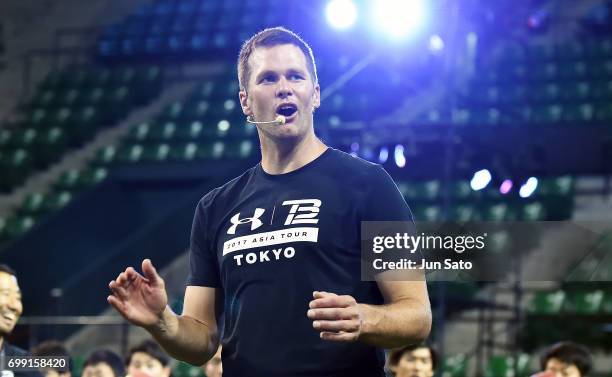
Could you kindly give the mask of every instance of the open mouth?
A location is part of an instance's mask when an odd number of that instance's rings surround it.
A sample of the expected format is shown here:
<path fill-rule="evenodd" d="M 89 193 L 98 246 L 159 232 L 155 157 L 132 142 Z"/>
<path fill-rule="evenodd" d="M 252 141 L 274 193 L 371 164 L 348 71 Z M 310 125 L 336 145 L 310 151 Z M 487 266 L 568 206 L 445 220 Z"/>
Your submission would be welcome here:
<path fill-rule="evenodd" d="M 297 112 L 297 106 L 289 103 L 290 104 L 284 104 L 279 106 L 276 111 L 277 113 L 286 117 L 290 117 Z"/>

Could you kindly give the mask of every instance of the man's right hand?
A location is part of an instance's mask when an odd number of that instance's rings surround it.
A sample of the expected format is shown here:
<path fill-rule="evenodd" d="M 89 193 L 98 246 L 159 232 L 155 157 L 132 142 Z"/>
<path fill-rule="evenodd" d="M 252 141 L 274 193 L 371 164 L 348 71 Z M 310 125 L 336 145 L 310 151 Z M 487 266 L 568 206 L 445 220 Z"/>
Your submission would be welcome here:
<path fill-rule="evenodd" d="M 142 263 L 142 267 L 143 275 L 141 275 L 130 266 L 123 272 L 118 275 L 117 279 L 110 282 L 108 287 L 112 290 L 112 295 L 108 296 L 107 301 L 124 317 L 133 324 L 147 328 L 154 326 L 160 322 L 164 311 L 168 303 L 168 300 L 164 281 L 159 275 L 149 259 L 145 259 Z"/>

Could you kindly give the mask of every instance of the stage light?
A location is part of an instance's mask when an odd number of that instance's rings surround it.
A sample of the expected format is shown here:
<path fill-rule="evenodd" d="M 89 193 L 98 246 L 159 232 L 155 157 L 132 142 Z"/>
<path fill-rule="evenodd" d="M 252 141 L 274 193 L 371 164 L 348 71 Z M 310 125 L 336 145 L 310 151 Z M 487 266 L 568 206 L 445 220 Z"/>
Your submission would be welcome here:
<path fill-rule="evenodd" d="M 538 184 L 538 179 L 534 177 L 530 177 L 521 187 L 519 191 L 519 194 L 521 198 L 526 198 L 530 196 L 534 193 L 537 188 Z"/>
<path fill-rule="evenodd" d="M 486 169 L 482 169 L 482 170 L 476 172 L 473 177 L 470 183 L 471 187 L 474 191 L 482 190 L 483 189 L 489 184 L 491 180 L 491 176 L 490 172 Z"/>
<path fill-rule="evenodd" d="M 379 157 L 378 159 L 380 164 L 384 164 L 388 160 L 389 154 L 387 147 L 382 147 L 379 152 Z"/>
<path fill-rule="evenodd" d="M 325 12 L 328 23 L 335 29 L 341 30 L 349 28 L 355 23 L 357 16 L 357 9 L 354 3 L 350 0 L 332 0 L 327 4 Z"/>
<path fill-rule="evenodd" d="M 357 158 L 360 147 L 359 143 L 355 142 L 352 142 L 350 146 L 350 152 L 349 154 Z"/>
<path fill-rule="evenodd" d="M 444 49 L 445 44 L 441 37 L 437 35 L 432 35 L 429 40 L 429 47 L 430 51 L 435 53 L 440 51 Z"/>
<path fill-rule="evenodd" d="M 394 159 L 396 164 L 399 168 L 403 168 L 406 164 L 406 160 L 404 154 L 404 147 L 401 145 L 396 145 L 395 149 L 394 150 Z"/>
<path fill-rule="evenodd" d="M 500 193 L 505 195 L 509 193 L 513 186 L 513 182 L 511 180 L 507 179 L 505 180 L 504 180 L 500 186 Z"/>
<path fill-rule="evenodd" d="M 412 33 L 417 32 L 423 25 L 425 21 L 425 8 L 423 0 L 376 0 L 373 5 L 374 7 L 372 11 L 375 25 L 382 31 L 395 38 L 403 38 L 408 36 Z"/>

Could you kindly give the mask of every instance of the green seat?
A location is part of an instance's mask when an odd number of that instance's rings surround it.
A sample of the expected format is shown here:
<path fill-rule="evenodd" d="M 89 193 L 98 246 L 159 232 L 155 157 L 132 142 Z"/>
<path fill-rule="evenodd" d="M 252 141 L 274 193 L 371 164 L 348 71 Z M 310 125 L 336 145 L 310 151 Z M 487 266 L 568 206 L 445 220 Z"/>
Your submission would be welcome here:
<path fill-rule="evenodd" d="M 176 136 L 178 139 L 186 141 L 191 141 L 199 139 L 203 135 L 203 131 L 204 127 L 201 121 L 193 121 L 188 124 L 184 124 L 177 129 Z"/>
<path fill-rule="evenodd" d="M 0 171 L 2 175 L 2 179 L 0 181 L 0 190 L 7 191 L 18 185 L 20 185 L 31 172 L 33 168 L 33 159 L 30 152 L 23 149 L 17 149 L 8 151 L 0 155 Z"/>
<path fill-rule="evenodd" d="M 119 86 L 121 87 L 112 88 L 107 94 L 103 101 L 103 105 L 109 110 L 104 112 L 103 121 L 106 124 L 114 124 L 126 115 L 130 106 L 130 100 L 131 90 L 126 86 Z"/>
<path fill-rule="evenodd" d="M 484 377 L 527 377 L 529 374 L 529 355 L 522 354 L 518 356 L 515 363 L 515 358 L 511 356 L 492 356 L 485 370 Z"/>
<path fill-rule="evenodd" d="M 132 144 L 131 145 L 127 145 L 120 147 L 117 153 L 116 161 L 120 163 L 136 163 L 142 160 L 143 156 L 144 148 L 141 144 Z"/>
<path fill-rule="evenodd" d="M 245 122 L 242 118 L 241 120 L 231 122 L 229 128 L 226 133 L 227 137 L 235 139 L 243 139 L 254 138 L 257 134 L 257 129 L 255 125 Z"/>
<path fill-rule="evenodd" d="M 468 361 L 464 354 L 457 355 L 445 358 L 442 364 L 442 370 L 441 377 L 467 377 Z"/>
<path fill-rule="evenodd" d="M 416 221 L 436 222 L 442 220 L 442 210 L 440 206 L 434 205 L 430 205 L 428 206 L 415 206 L 413 214 L 415 222 Z"/>
<path fill-rule="evenodd" d="M 579 125 L 591 123 L 595 118 L 595 109 L 592 105 L 588 104 L 584 104 L 580 105 L 565 105 L 563 113 L 563 121 L 570 124 L 575 125 Z"/>
<path fill-rule="evenodd" d="M 542 221 L 546 219 L 546 211 L 544 205 L 540 202 L 534 202 L 522 206 L 520 213 L 520 219 L 524 221 Z"/>
<path fill-rule="evenodd" d="M 142 143 L 149 139 L 151 132 L 151 128 L 152 128 L 151 124 L 147 122 L 143 122 L 136 125 L 130 129 L 127 136 L 127 140 L 134 143 Z"/>
<path fill-rule="evenodd" d="M 488 250 L 495 253 L 507 253 L 512 245 L 512 240 L 509 231 L 503 230 L 498 230 L 492 232 L 488 234 L 486 245 L 487 249 Z"/>
<path fill-rule="evenodd" d="M 26 215 L 22 216 L 20 215 L 16 215 L 11 217 L 7 220 L 4 228 L 3 235 L 6 239 L 15 239 L 21 236 L 31 229 L 35 223 L 35 218 L 31 216 Z"/>
<path fill-rule="evenodd" d="M 177 127 L 176 123 L 172 122 L 167 122 L 158 124 L 153 127 L 152 128 L 149 136 L 149 140 L 160 142 L 167 141 L 171 141 L 175 136 L 177 132 Z"/>
<path fill-rule="evenodd" d="M 601 104 L 596 106 L 595 109 L 595 115 L 594 117 L 596 121 L 600 123 L 604 123 L 608 124 L 612 123 L 612 103 L 609 103 L 605 104 Z"/>
<path fill-rule="evenodd" d="M 567 62 L 561 65 L 559 71 L 559 75 L 561 79 L 566 80 L 579 80 L 583 79 L 587 76 L 588 72 L 587 63 L 583 61 L 574 61 L 572 62 Z"/>
<path fill-rule="evenodd" d="M 243 159 L 248 158 L 253 156 L 255 151 L 255 147 L 253 142 L 249 140 L 237 142 L 232 142 L 228 143 L 225 152 L 225 157 L 232 159 Z"/>
<path fill-rule="evenodd" d="M 550 105 L 544 106 L 535 107 L 530 117 L 531 123 L 540 124 L 553 124 L 558 123 L 562 120 L 563 112 L 563 108 L 559 105 Z"/>
<path fill-rule="evenodd" d="M 13 145 L 12 139 L 13 137 L 13 131 L 5 128 L 0 128 L 0 150 L 4 150 L 8 149 L 8 147 Z"/>
<path fill-rule="evenodd" d="M 561 92 L 559 86 L 555 84 L 547 83 L 549 84 L 541 84 L 532 86 L 529 91 L 530 95 L 530 100 L 534 102 L 543 103 L 549 103 L 557 101 L 561 96 Z"/>
<path fill-rule="evenodd" d="M 216 87 L 215 82 L 211 81 L 205 81 L 198 85 L 198 86 L 192 95 L 192 98 L 196 100 L 210 99 Z"/>
<path fill-rule="evenodd" d="M 514 216 L 509 205 L 504 203 L 497 203 L 483 206 L 480 212 L 480 218 L 484 221 L 500 222 L 505 221 L 510 221 L 514 219 Z"/>
<path fill-rule="evenodd" d="M 28 116 L 27 125 L 34 128 L 39 129 L 47 126 L 51 119 L 51 116 L 47 110 L 43 108 L 37 108 L 30 111 Z"/>
<path fill-rule="evenodd" d="M 562 196 L 564 197 L 573 196 L 575 181 L 574 177 L 570 176 L 558 176 L 560 177 L 549 178 L 545 178 L 541 180 L 540 194 L 547 196 Z"/>
<path fill-rule="evenodd" d="M 109 165 L 115 162 L 117 155 L 117 148 L 112 145 L 108 146 L 102 148 L 98 150 L 92 162 L 96 165 Z"/>
<path fill-rule="evenodd" d="M 185 110 L 186 108 L 184 103 L 180 101 L 176 101 L 165 107 L 167 108 L 163 111 L 162 118 L 169 121 L 177 121 L 185 115 Z"/>
<path fill-rule="evenodd" d="M 586 57 L 587 53 L 586 45 L 584 43 L 576 41 L 573 41 L 557 46 L 556 52 L 558 57 L 563 60 L 573 61 L 582 59 Z"/>
<path fill-rule="evenodd" d="M 608 315 L 612 315 L 612 291 L 608 290 L 604 293 L 604 297 L 602 301 L 601 310 L 602 313 Z"/>
<path fill-rule="evenodd" d="M 593 83 L 592 90 L 592 96 L 596 99 L 603 101 L 606 100 L 608 101 L 612 99 L 612 80 L 608 79 L 609 80 L 603 80 Z"/>
<path fill-rule="evenodd" d="M 461 180 L 457 181 L 451 182 L 450 195 L 457 200 L 466 200 L 474 196 L 474 191 L 471 189 L 470 182 L 466 180 Z"/>
<path fill-rule="evenodd" d="M 199 145 L 195 156 L 199 159 L 218 160 L 224 157 L 226 146 L 224 142 L 218 141 L 213 142 L 204 142 Z"/>
<path fill-rule="evenodd" d="M 68 144 L 68 139 L 65 132 L 61 128 L 54 127 L 40 133 L 36 141 L 36 155 L 37 159 L 45 160 L 50 162 L 54 161 L 64 153 Z"/>
<path fill-rule="evenodd" d="M 35 142 L 38 134 L 37 130 L 33 128 L 27 128 L 25 129 L 17 129 L 12 135 L 10 142 L 11 145 L 16 148 L 21 148 L 31 150 L 32 146 Z"/>
<path fill-rule="evenodd" d="M 68 191 L 61 191 L 59 192 L 54 192 L 46 196 L 43 202 L 42 207 L 45 212 L 56 211 L 66 206 L 72 199 L 72 194 Z"/>
<path fill-rule="evenodd" d="M 174 161 L 191 161 L 197 158 L 198 154 L 198 144 L 194 143 L 195 142 L 190 142 L 190 143 L 175 145 L 171 147 L 170 155 L 170 159 Z"/>
<path fill-rule="evenodd" d="M 54 90 L 40 90 L 35 96 L 30 103 L 30 108 L 50 108 L 56 106 L 58 102 L 58 93 Z"/>
<path fill-rule="evenodd" d="M 73 112 L 70 108 L 64 107 L 58 109 L 53 113 L 52 113 L 48 123 L 49 127 L 58 127 L 67 130 L 71 127 L 74 117 Z"/>
<path fill-rule="evenodd" d="M 556 55 L 556 51 L 555 47 L 551 44 L 537 44 L 533 43 L 527 47 L 527 53 L 529 60 L 536 62 L 551 61 L 555 60 Z"/>
<path fill-rule="evenodd" d="M 531 301 L 528 306 L 528 312 L 532 314 L 543 315 L 558 315 L 561 311 L 564 305 L 566 295 L 564 291 L 556 291 L 552 292 L 537 292 Z"/>
<path fill-rule="evenodd" d="M 93 138 L 94 135 L 100 126 L 100 119 L 98 111 L 93 107 L 89 106 L 78 110 L 74 116 L 69 128 L 67 128 L 71 144 L 75 145 L 79 145 Z"/>
<path fill-rule="evenodd" d="M 560 85 L 560 89 L 563 99 L 570 101 L 576 102 L 580 102 L 588 100 L 592 94 L 592 85 L 588 82 L 581 81 L 577 82 L 572 82 Z"/>
<path fill-rule="evenodd" d="M 33 193 L 26 196 L 21 205 L 18 212 L 25 215 L 35 216 L 39 214 L 43 211 L 43 203 L 45 199 L 45 195 L 41 193 Z"/>
<path fill-rule="evenodd" d="M 604 297 L 604 293 L 601 289 L 588 292 L 574 292 L 567 294 L 567 296 L 564 305 L 564 310 L 566 313 L 582 315 L 597 315 L 600 311 L 602 307 Z"/>
<path fill-rule="evenodd" d="M 450 212 L 450 221 L 463 222 L 476 221 L 478 218 L 478 212 L 473 205 L 465 204 L 467 205 L 455 205 L 451 207 Z"/>
<path fill-rule="evenodd" d="M 555 79 L 559 73 L 558 67 L 555 63 L 551 63 L 539 64 L 535 64 L 528 72 L 528 74 L 530 81 L 551 81 Z"/>
<path fill-rule="evenodd" d="M 169 160 L 170 146 L 164 142 L 160 144 L 146 146 L 143 152 L 142 160 L 150 162 L 161 162 Z"/>
<path fill-rule="evenodd" d="M 439 197 L 440 193 L 441 187 L 440 181 L 434 180 L 430 180 L 428 181 L 418 182 L 414 182 L 409 185 L 408 188 L 404 194 L 407 200 L 414 201 L 428 201 L 435 200 Z"/>
<path fill-rule="evenodd" d="M 102 87 L 94 87 L 89 90 L 83 101 L 80 105 L 89 106 L 101 106 L 104 101 L 106 97 L 106 90 Z"/>
<path fill-rule="evenodd" d="M 68 107 L 72 107 L 76 104 L 80 102 L 82 102 L 82 93 L 77 89 L 71 89 L 63 93 L 62 97 L 60 98 L 61 106 Z"/>

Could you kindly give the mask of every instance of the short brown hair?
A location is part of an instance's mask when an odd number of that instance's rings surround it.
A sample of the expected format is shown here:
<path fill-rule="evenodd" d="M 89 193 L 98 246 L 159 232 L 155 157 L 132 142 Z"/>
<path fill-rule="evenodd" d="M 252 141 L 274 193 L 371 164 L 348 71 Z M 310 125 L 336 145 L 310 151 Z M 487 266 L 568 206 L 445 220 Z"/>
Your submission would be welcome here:
<path fill-rule="evenodd" d="M 557 359 L 566 364 L 575 365 L 580 372 L 581 376 L 586 377 L 592 368 L 592 360 L 589 351 L 585 346 L 569 341 L 563 341 L 554 344 L 544 351 L 540 361 L 542 369 L 546 369 L 546 366 L 549 360 L 553 358 Z"/>
<path fill-rule="evenodd" d="M 246 90 L 250 74 L 250 68 L 248 63 L 249 59 L 256 47 L 270 47 L 285 44 L 291 44 L 297 46 L 303 53 L 306 58 L 307 67 L 315 84 L 317 84 L 318 80 L 313 52 L 309 45 L 295 33 L 283 27 L 274 27 L 265 29 L 257 33 L 244 43 L 241 48 L 238 60 L 238 75 L 240 90 Z"/>

